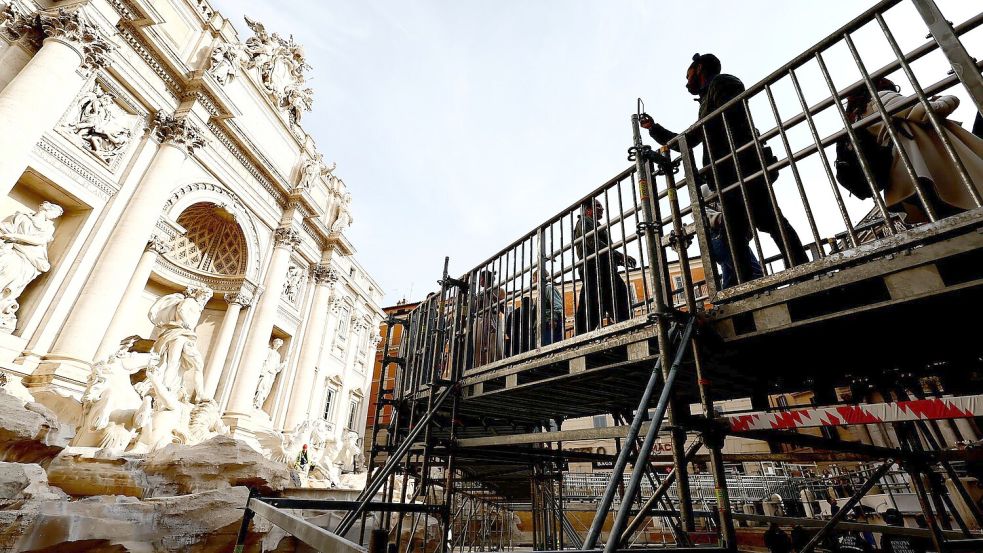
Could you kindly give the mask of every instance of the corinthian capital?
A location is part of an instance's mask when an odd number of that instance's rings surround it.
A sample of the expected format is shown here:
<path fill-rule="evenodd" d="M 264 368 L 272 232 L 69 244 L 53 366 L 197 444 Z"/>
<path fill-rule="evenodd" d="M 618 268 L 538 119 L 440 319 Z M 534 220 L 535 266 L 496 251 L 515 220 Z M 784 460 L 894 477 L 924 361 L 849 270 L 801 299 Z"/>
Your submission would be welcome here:
<path fill-rule="evenodd" d="M 224 297 L 227 302 L 231 304 L 236 304 L 244 307 L 248 307 L 253 303 L 254 296 L 246 290 L 242 290 L 234 293 L 227 293 Z"/>
<path fill-rule="evenodd" d="M 279 227 L 274 232 L 274 247 L 284 246 L 290 248 L 296 247 L 300 242 L 300 232 L 291 227 Z"/>
<path fill-rule="evenodd" d="M 107 67 L 111 64 L 110 55 L 115 47 L 98 27 L 90 21 L 79 6 L 68 8 L 42 10 L 29 14 L 23 13 L 12 5 L 8 5 L 3 11 L 1 17 L 8 33 L 15 38 L 24 38 L 38 44 L 49 37 L 70 45 L 81 53 L 82 59 L 82 67 L 91 70 Z"/>
<path fill-rule="evenodd" d="M 171 143 L 187 150 L 189 155 L 193 154 L 194 150 L 204 146 L 207 142 L 200 128 L 185 117 L 179 118 L 172 114 L 157 112 L 150 126 L 161 143 Z"/>
<path fill-rule="evenodd" d="M 327 265 L 323 264 L 318 264 L 313 267 L 312 272 L 312 276 L 315 284 L 326 284 L 330 286 L 334 285 L 339 279 L 337 272 L 332 269 Z"/>
<path fill-rule="evenodd" d="M 161 238 L 157 236 L 153 236 L 148 242 L 146 246 L 146 250 L 153 251 L 158 254 L 161 255 L 165 254 L 171 251 L 172 247 L 171 245 Z"/>

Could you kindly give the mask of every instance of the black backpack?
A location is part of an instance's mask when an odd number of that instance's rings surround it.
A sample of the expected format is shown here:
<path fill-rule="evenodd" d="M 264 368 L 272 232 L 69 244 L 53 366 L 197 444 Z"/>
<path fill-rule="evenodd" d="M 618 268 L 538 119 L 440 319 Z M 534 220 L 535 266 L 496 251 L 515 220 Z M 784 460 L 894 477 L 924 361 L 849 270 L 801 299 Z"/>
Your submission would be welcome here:
<path fill-rule="evenodd" d="M 865 177 L 858 157 L 847 134 L 836 141 L 836 179 L 839 184 L 853 195 L 861 199 L 868 199 L 872 197 L 871 189 Z M 876 189 L 882 191 L 887 188 L 890 178 L 890 172 L 894 159 L 894 153 L 892 145 L 880 145 L 874 136 L 867 129 L 860 129 L 855 132 L 858 148 L 870 167 Z"/>

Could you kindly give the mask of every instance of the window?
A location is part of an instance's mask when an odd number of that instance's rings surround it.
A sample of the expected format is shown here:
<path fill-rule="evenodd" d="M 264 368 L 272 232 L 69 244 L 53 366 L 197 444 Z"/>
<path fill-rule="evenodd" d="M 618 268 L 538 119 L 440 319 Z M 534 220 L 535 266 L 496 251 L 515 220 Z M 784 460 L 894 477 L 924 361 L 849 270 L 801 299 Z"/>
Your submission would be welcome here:
<path fill-rule="evenodd" d="M 347 427 L 349 430 L 358 431 L 356 427 L 361 398 L 356 397 L 352 397 L 350 403 L 350 409 L 347 423 Z"/>
<path fill-rule="evenodd" d="M 347 339 L 349 330 L 351 310 L 348 306 L 343 306 L 340 312 L 337 331 L 337 337 L 340 341 L 344 341 Z"/>
<path fill-rule="evenodd" d="M 324 404 L 323 419 L 326 420 L 330 420 L 331 418 L 332 411 L 334 400 L 336 394 L 336 390 L 330 387 L 326 389 Z"/>

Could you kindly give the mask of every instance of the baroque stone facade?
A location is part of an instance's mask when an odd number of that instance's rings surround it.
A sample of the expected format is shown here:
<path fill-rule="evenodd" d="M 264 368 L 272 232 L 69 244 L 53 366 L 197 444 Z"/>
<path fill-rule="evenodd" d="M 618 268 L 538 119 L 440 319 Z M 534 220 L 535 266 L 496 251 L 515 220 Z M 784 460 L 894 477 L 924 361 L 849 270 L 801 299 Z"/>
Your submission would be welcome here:
<path fill-rule="evenodd" d="M 41 403 L 68 431 L 65 450 L 84 459 L 150 455 L 172 446 L 196 447 L 224 434 L 294 472 L 302 444 L 311 447 L 301 483 L 334 486 L 353 483 L 343 475 L 360 467 L 353 455 L 364 428 L 373 346 L 372 332 L 382 317 L 380 288 L 357 261 L 345 233 L 351 222 L 352 194 L 300 123 L 312 104 L 303 47 L 249 19 L 252 36 L 244 37 L 204 0 L 89 0 L 62 9 L 16 0 L 0 12 L 0 270 L 0 371 L 23 401 Z"/>

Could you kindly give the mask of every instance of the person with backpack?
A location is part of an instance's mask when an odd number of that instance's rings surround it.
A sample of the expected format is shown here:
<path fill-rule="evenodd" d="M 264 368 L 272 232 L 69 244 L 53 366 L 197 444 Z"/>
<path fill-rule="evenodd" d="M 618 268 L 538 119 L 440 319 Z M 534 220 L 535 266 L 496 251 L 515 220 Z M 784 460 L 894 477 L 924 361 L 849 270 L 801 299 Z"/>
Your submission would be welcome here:
<path fill-rule="evenodd" d="M 751 219 L 757 229 L 770 235 L 782 253 L 787 267 L 796 266 L 809 261 L 797 232 L 779 210 L 774 209 L 771 203 L 761 161 L 756 147 L 752 146 L 737 154 L 738 165 L 731 158 L 715 163 L 716 182 L 713 171 L 708 168 L 701 178 L 716 193 L 739 182 L 739 176 L 743 179 L 747 205 L 739 186 L 722 193 L 720 201 L 734 248 L 737 254 L 733 261 L 741 280 L 746 281 L 753 279 L 753 264 L 744 247 L 752 238 Z M 686 74 L 686 87 L 690 94 L 698 96 L 699 106 L 698 118 L 702 119 L 746 91 L 744 85 L 736 76 L 721 73 L 721 61 L 712 54 L 695 54 Z M 709 167 L 711 163 L 731 154 L 727 131 L 729 127 L 735 150 L 753 141 L 756 131 L 742 104 L 738 102 L 718 116 L 712 118 L 704 124 L 706 138 L 703 149 L 703 165 Z M 640 125 L 648 130 L 651 137 L 663 146 L 670 142 L 678 135 L 657 123 L 647 114 L 641 114 Z M 687 137 L 690 148 L 704 142 L 703 131 L 699 129 Z M 776 158 L 766 145 L 762 144 L 763 156 L 767 162 Z M 768 174 L 768 178 L 773 184 L 778 171 Z M 787 241 L 788 249 L 780 236 L 783 232 Z M 752 179 L 747 178 L 755 173 L 763 173 Z"/>
<path fill-rule="evenodd" d="M 972 194 L 963 183 L 956 166 L 947 153 L 940 137 L 931 124 L 925 105 L 918 102 L 891 115 L 898 133 L 900 144 L 910 161 L 917 180 L 939 219 L 977 207 Z M 914 185 L 883 121 L 878 121 L 857 133 L 861 148 L 871 167 L 877 186 L 883 190 L 885 203 L 892 211 L 907 213 L 907 223 L 927 223 L 928 218 Z M 931 108 L 942 121 L 943 129 L 955 152 L 965 168 L 973 187 L 983 196 L 983 140 L 971 133 L 955 122 L 945 119 L 959 106 L 959 99 L 953 95 L 930 98 Z M 846 112 L 851 123 L 877 113 L 877 107 L 868 90 L 865 88 L 847 99 Z M 900 88 L 887 78 L 881 78 L 874 82 L 879 98 L 889 113 L 908 99 L 899 92 Z M 838 152 L 838 180 L 842 163 Z"/>

